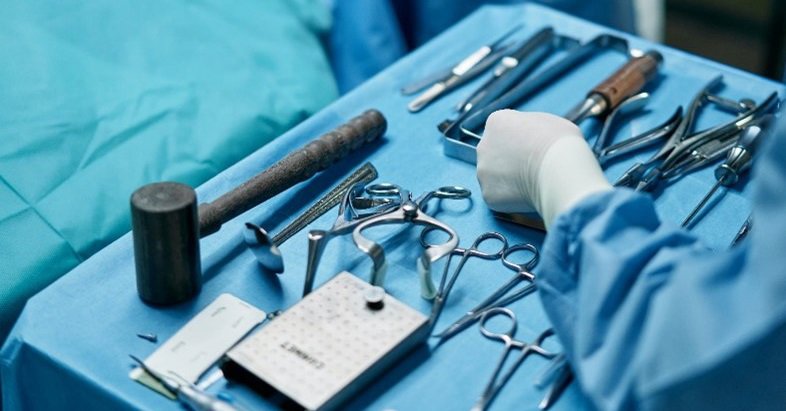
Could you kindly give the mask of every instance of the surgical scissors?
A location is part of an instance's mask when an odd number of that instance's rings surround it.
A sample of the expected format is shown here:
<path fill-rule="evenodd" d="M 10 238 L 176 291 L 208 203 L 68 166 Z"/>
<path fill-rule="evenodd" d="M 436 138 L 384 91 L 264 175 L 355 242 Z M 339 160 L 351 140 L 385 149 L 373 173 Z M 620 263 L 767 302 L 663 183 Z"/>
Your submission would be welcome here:
<path fill-rule="evenodd" d="M 508 242 L 506 237 L 500 233 L 496 232 L 486 232 L 479 235 L 469 248 L 462 248 L 458 247 L 454 248 L 446 263 L 441 277 L 440 284 L 437 290 L 433 306 L 430 320 L 432 329 L 434 327 L 444 307 L 444 305 L 453 287 L 465 264 L 469 258 L 474 257 L 485 260 L 494 260 L 501 259 L 505 251 L 508 247 Z M 427 241 L 427 235 L 437 229 L 433 227 L 428 227 L 421 231 L 420 240 L 421 245 L 425 248 L 432 247 L 436 245 Z M 483 243 L 495 240 L 501 243 L 501 248 L 495 252 L 485 252 L 480 249 Z M 455 269 L 448 280 L 448 272 L 451 264 L 451 260 L 454 255 L 460 255 L 461 257 Z"/>
<path fill-rule="evenodd" d="M 472 408 L 473 411 L 481 411 L 486 409 L 523 362 L 531 354 L 535 354 L 550 360 L 558 355 L 547 350 L 542 347 L 545 340 L 554 334 L 553 330 L 549 328 L 543 332 L 531 343 L 515 339 L 514 337 L 517 326 L 517 320 L 515 314 L 510 309 L 502 307 L 495 307 L 484 313 L 480 320 L 480 331 L 487 338 L 503 342 L 505 347 L 495 367 L 494 371 L 481 396 Z M 510 328 L 504 332 L 496 332 L 489 330 L 486 326 L 487 321 L 497 315 L 508 317 L 511 321 Z M 500 377 L 504 365 L 510 353 L 514 349 L 522 350 L 518 356 L 504 374 Z"/>
<path fill-rule="evenodd" d="M 395 224 L 412 224 L 433 227 L 447 233 L 449 237 L 448 241 L 439 245 L 426 248 L 417 261 L 417 265 L 420 276 L 422 297 L 429 300 L 434 298 L 436 294 L 436 288 L 431 277 L 431 265 L 438 260 L 451 254 L 458 245 L 459 239 L 457 233 L 449 226 L 428 215 L 425 211 L 428 201 L 434 198 L 443 199 L 464 199 L 470 196 L 471 192 L 465 188 L 457 186 L 446 186 L 423 194 L 414 200 L 410 191 L 400 188 L 398 192 L 403 202 L 400 207 L 359 222 L 353 231 L 353 240 L 358 248 L 365 253 L 372 259 L 373 265 L 371 276 L 371 284 L 382 287 L 384 282 L 384 277 L 387 265 L 385 259 L 384 249 L 376 242 L 365 237 L 363 231 L 373 226 Z"/>
<path fill-rule="evenodd" d="M 537 264 L 539 257 L 538 249 L 533 244 L 523 243 L 506 248 L 501 258 L 502 262 L 505 267 L 515 271 L 514 275 L 503 285 L 484 300 L 440 333 L 433 336 L 440 339 L 439 344 L 443 343 L 468 327 L 480 319 L 484 313 L 492 309 L 506 306 L 535 291 L 534 276 L 530 271 Z M 510 260 L 511 254 L 520 251 L 527 251 L 533 254 L 529 260 L 523 263 L 516 263 Z M 524 286 L 512 292 L 518 284 L 526 281 Z"/>

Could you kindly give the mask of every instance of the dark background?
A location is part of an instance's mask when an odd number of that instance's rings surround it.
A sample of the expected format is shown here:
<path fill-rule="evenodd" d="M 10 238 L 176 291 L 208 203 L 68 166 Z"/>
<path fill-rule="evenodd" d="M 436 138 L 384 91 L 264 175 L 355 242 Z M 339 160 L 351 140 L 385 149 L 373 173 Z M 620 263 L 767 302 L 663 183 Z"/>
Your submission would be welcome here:
<path fill-rule="evenodd" d="M 786 57 L 784 50 L 784 22 L 786 18 L 785 0 L 666 0 L 664 42 L 671 46 L 777 80 L 784 79 L 784 64 Z"/>

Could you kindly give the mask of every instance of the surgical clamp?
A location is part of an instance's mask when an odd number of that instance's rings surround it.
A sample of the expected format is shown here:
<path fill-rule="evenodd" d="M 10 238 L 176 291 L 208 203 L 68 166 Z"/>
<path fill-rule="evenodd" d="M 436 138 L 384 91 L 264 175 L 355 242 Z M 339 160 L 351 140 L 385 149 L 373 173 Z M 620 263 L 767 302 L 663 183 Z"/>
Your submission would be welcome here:
<path fill-rule="evenodd" d="M 727 123 L 693 135 L 677 143 L 671 153 L 658 167 L 651 169 L 637 187 L 639 191 L 645 190 L 652 191 L 658 183 L 664 181 L 671 182 L 693 171 L 710 164 L 722 158 L 735 144 L 742 130 L 749 124 L 765 115 L 772 113 L 780 104 L 776 93 L 773 93 L 759 105 L 743 113 L 737 118 Z"/>
<path fill-rule="evenodd" d="M 470 196 L 471 192 L 465 188 L 454 186 L 446 186 L 434 191 L 426 193 L 414 200 L 409 190 L 400 189 L 400 193 L 402 201 L 400 207 L 385 213 L 377 215 L 359 222 L 352 232 L 353 240 L 357 247 L 372 259 L 373 265 L 370 284 L 382 287 L 387 266 L 385 259 L 384 249 L 376 242 L 362 235 L 365 230 L 378 225 L 399 224 L 412 224 L 435 228 L 448 233 L 449 239 L 443 244 L 426 248 L 418 259 L 417 264 L 421 282 L 421 296 L 425 299 L 433 299 L 436 294 L 436 288 L 431 277 L 431 267 L 433 263 L 450 254 L 457 246 L 459 241 L 458 234 L 449 226 L 426 214 L 425 207 L 431 198 L 452 199 L 464 199 Z"/>
<path fill-rule="evenodd" d="M 453 287 L 465 264 L 469 258 L 474 257 L 485 260 L 496 260 L 501 259 L 505 251 L 508 247 L 508 242 L 506 237 L 500 233 L 496 232 L 485 232 L 476 238 L 476 239 L 469 248 L 464 248 L 456 247 L 448 258 L 444 268 L 434 301 L 430 320 L 432 329 L 436 324 L 442 312 L 445 303 Z M 495 252 L 486 252 L 479 250 L 484 242 L 496 240 L 502 244 L 501 248 Z M 420 239 L 421 245 L 425 248 L 434 247 L 435 245 L 428 242 L 426 238 L 428 234 L 436 229 L 430 227 L 425 229 L 421 232 Z M 455 269 L 448 280 L 448 274 L 451 260 L 454 255 L 459 255 L 461 257 Z"/>
<path fill-rule="evenodd" d="M 483 314 L 493 308 L 506 306 L 535 291 L 534 276 L 530 271 L 538 263 L 539 255 L 537 248 L 531 244 L 522 243 L 506 248 L 501 259 L 504 266 L 516 272 L 506 283 L 440 333 L 435 335 L 439 340 L 439 344 L 442 344 L 480 319 Z M 511 254 L 519 251 L 527 251 L 533 254 L 529 260 L 523 263 L 514 263 L 510 258 Z M 526 281 L 524 286 L 512 292 L 518 284 Z"/>
<path fill-rule="evenodd" d="M 540 334 L 531 344 L 514 338 L 517 325 L 516 315 L 509 308 L 496 307 L 489 310 L 482 315 L 480 322 L 480 330 L 483 336 L 490 339 L 501 341 L 504 345 L 504 349 L 481 396 L 472 408 L 473 411 L 481 411 L 486 409 L 517 370 L 530 354 L 535 354 L 547 359 L 552 359 L 558 355 L 546 350 L 542 346 L 546 339 L 554 334 L 553 329 L 548 329 Z M 510 328 L 503 332 L 495 332 L 488 329 L 485 323 L 491 318 L 498 315 L 508 317 L 511 321 Z M 508 357 L 515 348 L 521 351 L 518 356 L 504 374 L 500 375 Z"/>
<path fill-rule="evenodd" d="M 712 95 L 711 91 L 722 84 L 723 76 L 717 76 L 698 92 L 691 102 L 686 112 L 677 125 L 662 148 L 649 159 L 642 163 L 637 163 L 626 171 L 614 185 L 635 187 L 639 190 L 651 190 L 666 170 L 663 166 L 694 166 L 701 165 L 703 161 L 685 162 L 692 154 L 697 161 L 699 155 L 706 154 L 699 151 L 694 153 L 693 149 L 697 148 L 711 140 L 720 138 L 730 133 L 739 133 L 740 127 L 771 109 L 777 101 L 777 95 L 771 95 L 757 108 L 751 100 L 743 100 L 739 102 L 734 102 Z M 706 103 L 713 103 L 727 110 L 736 111 L 739 117 L 728 123 L 690 135 L 698 112 Z M 708 155 L 717 155 L 714 151 Z M 675 167 L 670 173 L 674 174 Z M 687 150 L 688 156 L 684 156 Z"/>

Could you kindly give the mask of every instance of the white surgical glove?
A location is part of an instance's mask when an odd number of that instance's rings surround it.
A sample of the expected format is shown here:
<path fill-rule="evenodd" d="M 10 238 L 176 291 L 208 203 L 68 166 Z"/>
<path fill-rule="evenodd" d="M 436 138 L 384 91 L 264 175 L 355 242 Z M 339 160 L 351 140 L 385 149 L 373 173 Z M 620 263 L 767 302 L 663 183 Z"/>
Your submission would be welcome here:
<path fill-rule="evenodd" d="M 612 189 L 578 127 L 564 118 L 547 113 L 523 112 L 512 110 L 502 110 L 492 113 L 488 118 L 483 137 L 477 148 L 477 173 L 484 199 L 490 208 L 496 211 L 512 213 L 530 213 L 535 211 L 541 216 L 547 229 L 557 216 L 591 194 Z"/>

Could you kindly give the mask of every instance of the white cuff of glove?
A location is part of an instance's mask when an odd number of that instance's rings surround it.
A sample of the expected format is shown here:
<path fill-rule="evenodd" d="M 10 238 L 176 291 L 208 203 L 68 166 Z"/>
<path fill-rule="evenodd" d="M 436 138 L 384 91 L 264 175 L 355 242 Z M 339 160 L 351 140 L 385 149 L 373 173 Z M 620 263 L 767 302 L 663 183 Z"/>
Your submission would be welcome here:
<path fill-rule="evenodd" d="M 566 119 L 547 113 L 524 113 L 511 110 L 503 110 L 493 113 L 488 119 L 484 136 L 478 147 L 477 172 L 484 198 L 489 207 L 497 211 L 526 213 L 538 211 L 547 229 L 559 214 L 568 210 L 583 199 L 592 194 L 612 189 L 578 127 Z"/>
<path fill-rule="evenodd" d="M 605 177 L 594 155 L 582 135 L 578 137 L 571 136 L 559 139 L 548 149 L 542 161 L 537 180 L 539 197 L 536 201 L 536 208 L 544 221 L 547 229 L 558 215 L 568 210 L 585 198 L 593 194 L 611 190 L 612 186 Z"/>

